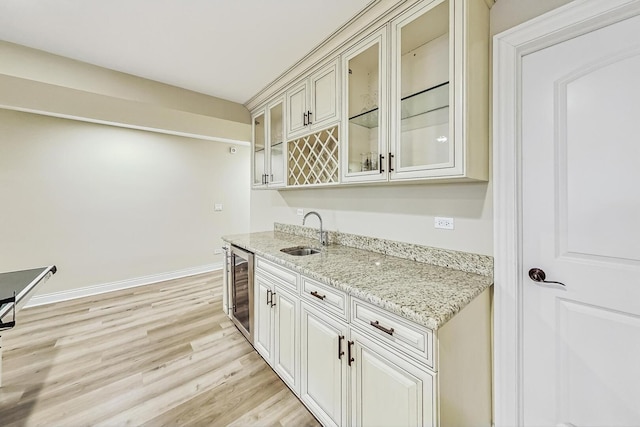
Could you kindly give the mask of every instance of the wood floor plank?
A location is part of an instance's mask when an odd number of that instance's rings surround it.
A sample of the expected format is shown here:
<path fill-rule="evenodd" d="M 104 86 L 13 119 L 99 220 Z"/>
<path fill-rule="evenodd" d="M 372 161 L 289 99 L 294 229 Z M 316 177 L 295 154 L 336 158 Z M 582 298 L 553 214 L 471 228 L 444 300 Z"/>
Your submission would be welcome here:
<path fill-rule="evenodd" d="M 3 333 L 4 355 L 4 376 L 0 394 L 0 426 L 27 426 L 144 425 L 148 426 L 265 425 L 318 426 L 317 421 L 261 358 L 222 312 L 221 301 L 222 276 L 220 271 L 58 303 L 25 309 L 19 313 L 17 327 Z"/>

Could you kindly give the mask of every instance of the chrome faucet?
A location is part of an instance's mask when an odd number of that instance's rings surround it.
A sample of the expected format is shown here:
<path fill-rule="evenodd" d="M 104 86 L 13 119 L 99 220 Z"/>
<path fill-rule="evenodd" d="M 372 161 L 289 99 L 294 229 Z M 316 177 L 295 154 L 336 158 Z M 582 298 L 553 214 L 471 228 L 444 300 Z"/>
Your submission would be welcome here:
<path fill-rule="evenodd" d="M 313 214 L 317 216 L 319 220 L 320 224 L 319 239 L 320 246 L 326 246 L 327 244 L 328 239 L 327 232 L 323 232 L 322 219 L 320 215 L 320 214 L 315 211 L 310 211 L 304 216 L 303 221 L 303 225 L 305 225 L 305 222 L 308 216 Z"/>

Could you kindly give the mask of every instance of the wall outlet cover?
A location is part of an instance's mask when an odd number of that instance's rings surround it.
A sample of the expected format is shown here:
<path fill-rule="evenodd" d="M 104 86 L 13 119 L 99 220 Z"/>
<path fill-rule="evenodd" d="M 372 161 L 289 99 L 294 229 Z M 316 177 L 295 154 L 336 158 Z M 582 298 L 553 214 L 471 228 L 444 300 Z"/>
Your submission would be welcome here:
<path fill-rule="evenodd" d="M 222 211 L 223 209 L 223 204 L 221 203 L 215 203 L 214 206 L 214 211 Z"/>
<path fill-rule="evenodd" d="M 298 208 L 297 211 L 297 215 L 299 216 L 303 216 L 304 214 L 304 209 L 300 208 Z"/>
<path fill-rule="evenodd" d="M 440 229 L 444 229 L 453 230 L 454 228 L 454 220 L 453 218 L 445 217 L 435 217 L 434 222 L 434 227 Z"/>

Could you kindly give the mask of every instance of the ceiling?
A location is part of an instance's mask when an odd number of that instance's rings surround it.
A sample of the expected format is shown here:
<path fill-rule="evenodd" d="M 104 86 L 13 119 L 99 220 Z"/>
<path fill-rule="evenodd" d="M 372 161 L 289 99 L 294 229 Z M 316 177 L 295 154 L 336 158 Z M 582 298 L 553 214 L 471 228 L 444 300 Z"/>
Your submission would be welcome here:
<path fill-rule="evenodd" d="M 0 39 L 108 68 L 237 102 L 244 103 L 306 54 L 334 31 L 369 4 L 371 0 L 99 0 L 0 0 Z"/>

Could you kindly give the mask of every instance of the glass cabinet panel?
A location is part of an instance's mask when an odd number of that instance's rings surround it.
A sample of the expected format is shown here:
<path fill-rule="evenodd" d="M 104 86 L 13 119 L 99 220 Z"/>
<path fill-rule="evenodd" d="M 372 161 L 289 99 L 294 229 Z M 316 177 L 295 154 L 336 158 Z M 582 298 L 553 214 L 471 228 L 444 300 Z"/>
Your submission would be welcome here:
<path fill-rule="evenodd" d="M 347 161 L 343 163 L 347 171 L 347 177 L 354 174 L 365 175 L 373 175 L 368 179 L 385 179 L 381 174 L 381 150 L 382 142 L 384 116 L 380 110 L 386 98 L 382 89 L 385 76 L 380 74 L 384 68 L 381 62 L 381 54 L 384 41 L 384 32 L 378 32 L 353 48 L 345 57 L 346 102 L 345 106 L 347 118 L 346 138 L 347 148 L 344 152 Z"/>
<path fill-rule="evenodd" d="M 397 28 L 397 40 L 399 72 L 399 87 L 395 94 L 400 98 L 395 100 L 397 108 L 396 118 L 399 122 L 397 144 L 395 155 L 399 172 L 403 169 L 422 169 L 450 165 L 453 161 L 453 142 L 450 137 L 449 89 L 450 63 L 450 27 L 450 0 L 447 0 L 421 14 L 402 23 Z"/>
<path fill-rule="evenodd" d="M 258 186 L 264 184 L 265 174 L 265 159 L 266 151 L 265 153 L 266 135 L 265 118 L 264 113 L 254 116 L 253 123 L 253 139 L 254 143 L 253 148 L 253 185 Z"/>
<path fill-rule="evenodd" d="M 280 102 L 269 108 L 269 120 L 270 124 L 269 129 L 270 155 L 270 175 L 269 180 L 270 184 L 280 183 L 284 184 L 285 176 L 285 172 L 284 168 L 285 162 L 285 156 L 283 140 L 284 136 L 283 131 L 283 103 Z"/>

